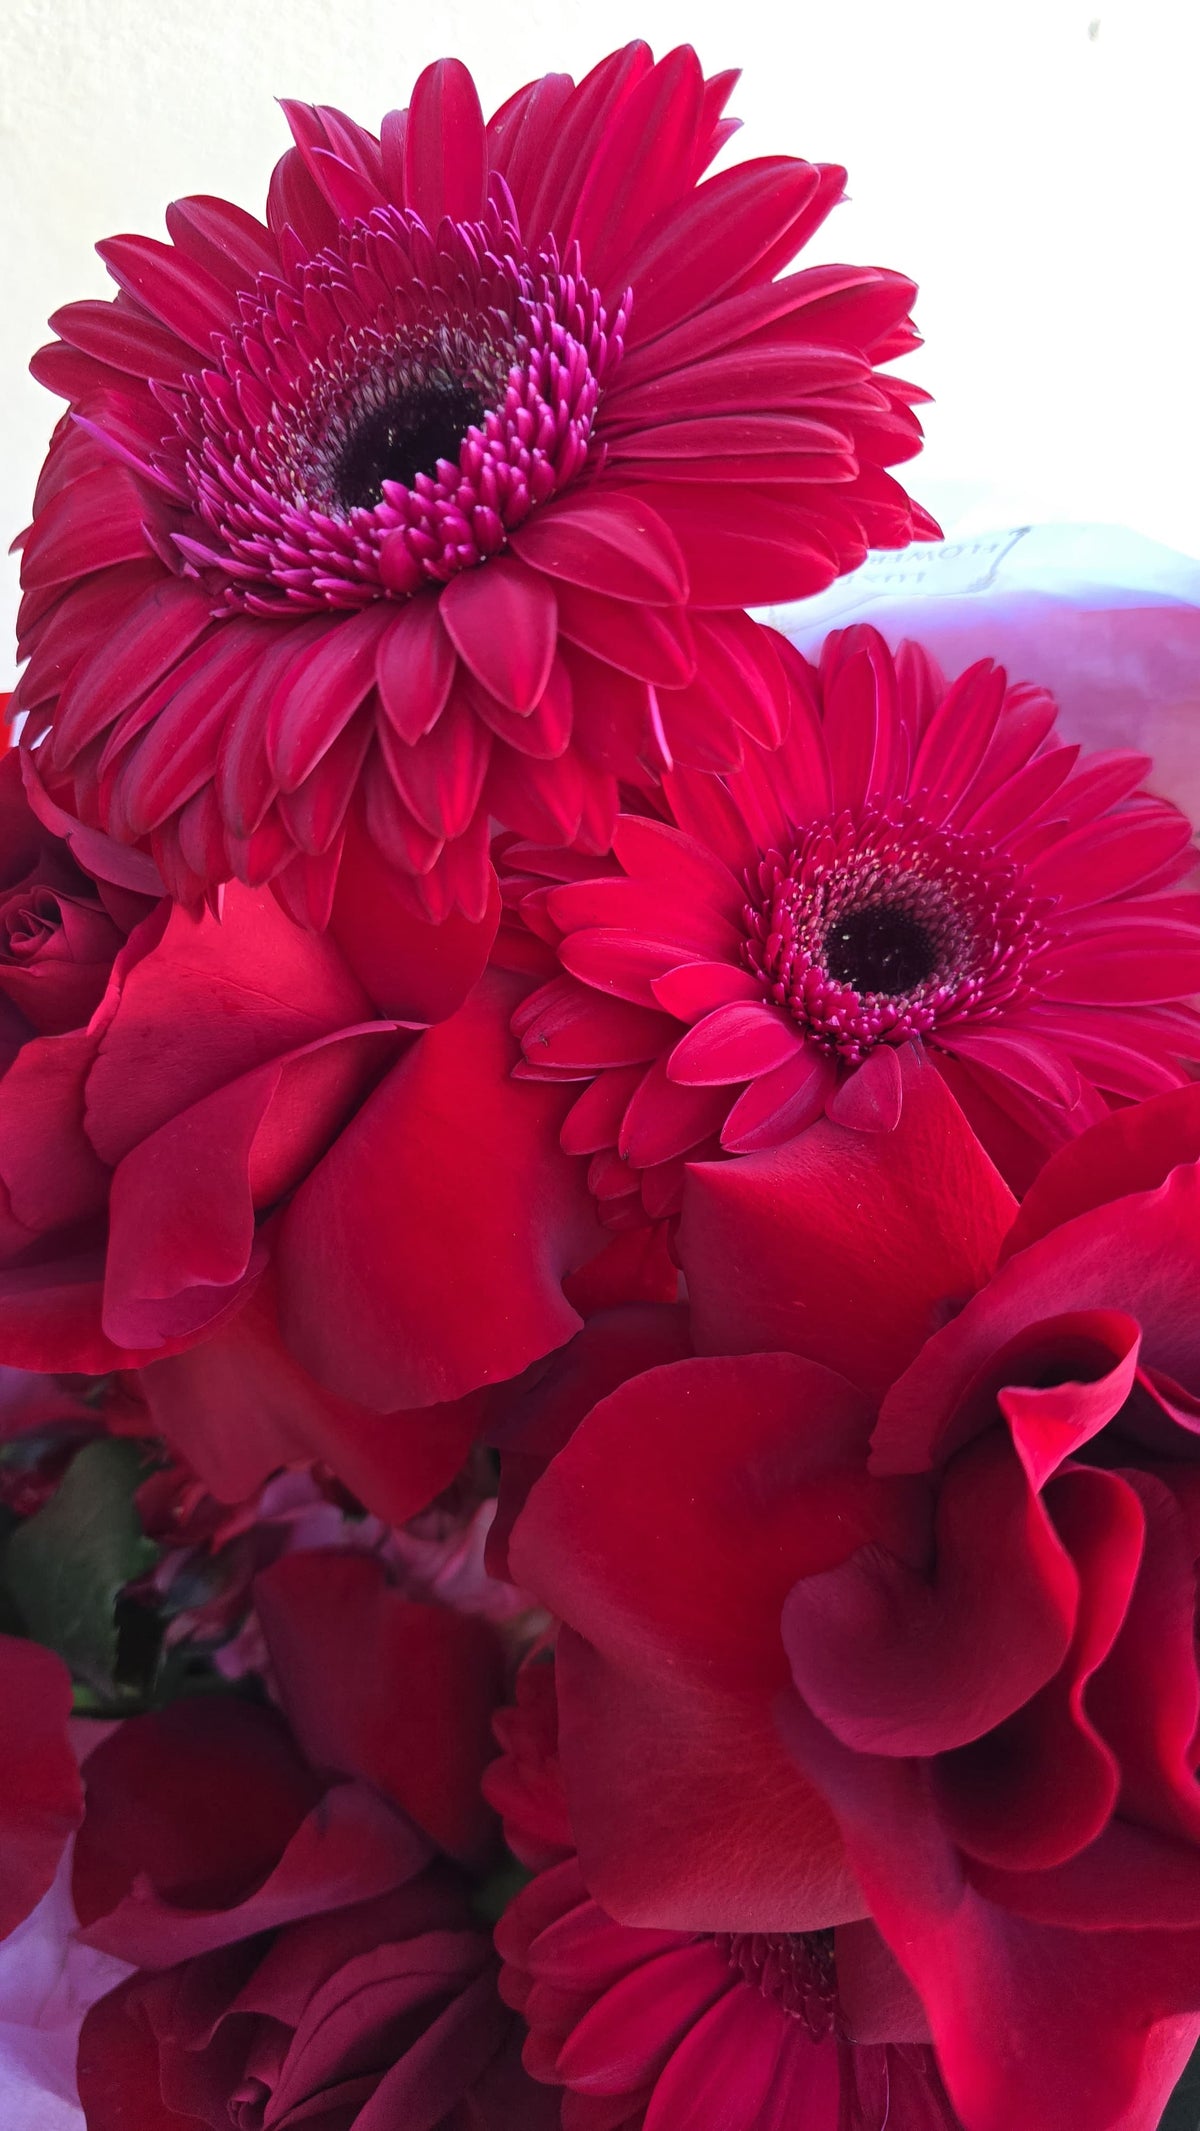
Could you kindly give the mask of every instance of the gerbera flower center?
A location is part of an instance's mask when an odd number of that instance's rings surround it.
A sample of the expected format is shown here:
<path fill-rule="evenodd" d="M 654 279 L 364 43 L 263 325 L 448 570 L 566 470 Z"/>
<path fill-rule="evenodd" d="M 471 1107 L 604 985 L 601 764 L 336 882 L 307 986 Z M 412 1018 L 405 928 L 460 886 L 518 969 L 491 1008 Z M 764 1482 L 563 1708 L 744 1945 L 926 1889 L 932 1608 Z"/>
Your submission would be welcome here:
<path fill-rule="evenodd" d="M 485 560 L 532 511 L 577 478 L 596 456 L 592 435 L 601 389 L 622 349 L 625 309 L 611 320 L 573 255 L 561 267 L 552 247 L 531 256 L 496 208 L 480 224 L 443 223 L 434 238 L 413 213 L 381 207 L 296 271 L 291 284 L 267 283 L 242 300 L 243 320 L 220 350 L 219 366 L 187 379 L 172 407 L 183 452 L 183 480 L 198 524 L 175 539 L 187 562 L 206 575 L 217 572 L 226 604 L 256 611 L 325 610 L 407 595 Z"/>
<path fill-rule="evenodd" d="M 823 943 L 825 964 L 831 978 L 856 990 L 900 997 L 932 977 L 938 965 L 940 945 L 936 931 L 900 901 L 883 901 L 843 913 L 828 929 Z"/>
<path fill-rule="evenodd" d="M 484 399 L 466 383 L 446 374 L 432 375 L 410 385 L 398 383 L 379 405 L 352 409 L 333 466 L 334 499 L 344 515 L 357 508 L 372 509 L 381 501 L 388 481 L 411 487 L 418 473 L 436 474 L 439 459 L 455 460 L 468 428 L 479 423 L 485 411 Z"/>
<path fill-rule="evenodd" d="M 786 1009 L 809 1036 L 854 1063 L 878 1043 L 918 1036 L 964 1013 L 1011 1002 L 1021 992 L 1023 976 L 1039 937 L 1033 903 L 1021 890 L 1019 872 L 976 839 L 896 813 L 844 814 L 805 830 L 789 852 L 769 851 L 748 879 L 746 964 L 762 978 L 768 1000 Z"/>
<path fill-rule="evenodd" d="M 801 2020 L 815 2040 L 822 2040 L 835 2031 L 839 2019 L 833 1930 L 827 1929 L 804 1933 L 738 1933 L 718 1935 L 716 1944 L 731 1966 L 752 1986 L 790 2015 Z"/>

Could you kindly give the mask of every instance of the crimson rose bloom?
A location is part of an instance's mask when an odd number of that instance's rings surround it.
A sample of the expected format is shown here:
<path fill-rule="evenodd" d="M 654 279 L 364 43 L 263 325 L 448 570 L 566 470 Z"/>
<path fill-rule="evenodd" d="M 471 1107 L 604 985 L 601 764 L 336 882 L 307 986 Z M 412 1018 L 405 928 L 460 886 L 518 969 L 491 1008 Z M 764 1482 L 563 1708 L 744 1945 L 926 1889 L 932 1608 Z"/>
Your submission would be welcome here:
<path fill-rule="evenodd" d="M 1197 1805 L 1196 1569 L 1200 1553 L 1199 1356 L 1194 1300 L 1200 1263 L 1200 1088 L 1180 1089 L 1118 1112 L 1052 1157 L 1017 1213 L 934 1071 L 906 1063 L 902 1119 L 890 1135 L 852 1133 L 825 1119 L 784 1148 L 689 1172 L 678 1241 L 698 1349 L 721 1352 L 630 1379 L 593 1410 L 533 1489 L 510 1544 L 514 1574 L 566 1621 L 557 1657 L 565 1786 L 589 1887 L 618 1919 L 673 1928 L 814 1929 L 870 1914 L 922 1999 L 951 2101 L 967 2131 L 1151 2131 L 1200 2027 L 1200 1809 Z"/>
<path fill-rule="evenodd" d="M 521 89 L 485 124 L 471 77 L 456 60 L 431 66 L 377 138 L 332 108 L 284 104 L 295 142 L 274 172 L 264 223 L 225 201 L 196 196 L 166 210 L 170 242 L 120 235 L 99 246 L 121 294 L 64 308 L 34 373 L 71 405 L 53 442 L 24 544 L 22 638 L 31 662 L 16 695 L 57 792 L 124 843 L 150 843 L 172 895 L 193 903 L 214 880 L 266 883 L 306 922 L 324 923 L 351 804 L 391 865 L 416 881 L 428 912 L 483 915 L 490 817 L 545 840 L 608 848 L 620 776 L 642 760 L 735 760 L 738 728 L 779 738 L 779 672 L 759 657 L 737 608 L 811 593 L 867 554 L 937 530 L 882 469 L 919 449 L 912 390 L 875 367 L 912 347 L 910 281 L 878 269 L 824 266 L 775 281 L 842 195 L 842 169 L 767 157 L 698 182 L 734 128 L 721 114 L 735 75 L 706 80 L 688 47 L 659 62 L 635 43 L 605 59 L 579 86 L 556 74 Z"/>
<path fill-rule="evenodd" d="M 535 2077 L 566 2090 L 564 2120 L 575 2131 L 640 2131 L 648 2122 L 661 2131 L 719 2122 L 723 2131 L 763 2131 L 782 2122 L 821 2131 L 959 2131 L 936 2069 L 919 2002 L 870 1923 L 801 1934 L 722 1932 L 701 1935 L 621 1926 L 592 1899 L 572 1845 L 557 1755 L 553 1664 L 535 1657 L 522 1669 L 518 1705 L 495 1720 L 506 1754 L 487 1771 L 486 1789 L 504 1815 L 506 1836 L 518 1855 L 542 1868 L 504 1912 L 495 1937 L 505 1963 L 499 1988 L 530 2025 L 523 2060 Z"/>
<path fill-rule="evenodd" d="M 616 864 L 589 880 L 578 861 L 515 851 L 508 864 L 543 871 L 526 905 L 530 926 L 555 944 L 561 973 L 523 1002 L 516 1021 L 528 1076 L 589 1083 L 566 1121 L 563 1146 L 591 1157 L 590 1182 L 612 1227 L 677 1211 L 685 1161 L 777 1146 L 824 1114 L 863 1131 L 890 1130 L 900 1110 L 902 1046 L 920 1044 L 951 1083 L 995 1158 L 1024 1183 L 1049 1147 L 1104 1115 L 1108 1098 L 1134 1099 L 1181 1083 L 1200 1052 L 1200 1017 L 1186 1001 L 1200 988 L 1200 896 L 1170 892 L 1195 866 L 1186 816 L 1138 789 L 1152 765 L 1131 752 L 1085 758 L 1055 740 L 1053 699 L 982 661 L 950 685 L 914 644 L 893 658 L 876 632 L 859 627 L 829 637 L 817 670 L 783 644 L 792 686 L 789 735 L 776 753 L 749 740 L 742 766 L 719 777 L 681 769 L 663 780 L 663 821 L 626 814 L 615 831 Z"/>
<path fill-rule="evenodd" d="M 521 2131 L 542 2121 L 540 2092 L 520 2074 L 515 2024 L 497 1996 L 495 1960 L 453 1870 L 434 1861 L 430 1836 L 478 1840 L 480 1767 L 498 1674 L 496 1645 L 485 1624 L 401 1599 L 361 1556 L 295 1555 L 259 1579 L 258 1605 L 287 1717 L 241 1700 L 204 1698 L 128 1721 L 87 1759 L 87 1816 L 77 1845 L 73 1891 L 85 1941 L 133 1962 L 140 1971 L 91 2010 L 81 2037 L 78 2080 L 90 2131 L 236 2126 L 243 2131 L 294 2121 L 333 2123 L 350 2131 L 400 2123 L 417 2131 Z"/>
<path fill-rule="evenodd" d="M 21 793 L 19 757 L 0 768 L 12 829 L 13 911 L 54 897 L 80 915 L 87 958 L 73 959 L 66 922 L 49 929 L 19 964 L 9 1018 L 14 1054 L 0 1085 L 0 1360 L 20 1367 L 93 1374 L 135 1368 L 154 1423 L 225 1501 L 243 1500 L 279 1464 L 324 1457 L 380 1515 L 401 1522 L 454 1477 L 478 1419 L 461 1397 L 555 1346 L 578 1325 L 558 1281 L 597 1241 L 583 1184 L 556 1146 L 564 1098 L 512 1086 L 511 984 L 497 976 L 475 986 L 495 932 L 496 902 L 480 926 L 455 917 L 435 929 L 408 910 L 369 844 L 348 847 L 330 928 L 319 937 L 295 925 L 266 891 L 228 885 L 219 921 L 131 891 L 124 877 L 156 878 L 149 860 L 60 815 L 33 778 L 32 797 L 60 832 L 47 834 Z M 480 1143 L 462 1132 L 461 1112 L 471 1114 Z M 428 1246 L 435 1223 L 445 1260 Z"/>

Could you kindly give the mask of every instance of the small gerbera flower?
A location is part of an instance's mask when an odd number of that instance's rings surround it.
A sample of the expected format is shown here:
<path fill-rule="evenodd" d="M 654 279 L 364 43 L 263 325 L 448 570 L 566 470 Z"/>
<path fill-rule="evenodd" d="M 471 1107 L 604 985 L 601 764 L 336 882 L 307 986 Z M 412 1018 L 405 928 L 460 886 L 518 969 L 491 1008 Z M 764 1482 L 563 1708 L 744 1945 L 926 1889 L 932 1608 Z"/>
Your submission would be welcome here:
<path fill-rule="evenodd" d="M 484 1789 L 503 1815 L 507 1839 L 537 1874 L 507 1907 L 496 1929 L 501 1995 L 528 2023 L 523 2062 L 535 2079 L 563 2089 L 563 2122 L 573 2131 L 690 2131 L 700 2124 L 747 2131 L 961 2131 L 927 2041 L 922 2010 L 870 1921 L 801 1932 L 696 1932 L 622 1925 L 593 1898 L 571 1840 L 565 1792 L 555 1750 L 554 1666 L 534 1659 L 518 1678 L 518 1704 L 494 1720 L 503 1751 L 487 1772 Z"/>
<path fill-rule="evenodd" d="M 607 872 L 593 879 L 578 858 L 510 852 L 507 867 L 528 866 L 522 916 L 555 949 L 562 972 L 526 999 L 516 1019 L 525 1076 L 590 1081 L 564 1123 L 563 1146 L 592 1157 L 591 1184 L 612 1226 L 676 1211 L 685 1160 L 771 1149 L 826 1114 L 845 1127 L 886 1131 L 900 1116 L 902 1046 L 920 1046 L 947 1079 L 998 1163 L 1015 1175 L 1119 1101 L 1181 1085 L 1200 1045 L 1200 894 L 1171 892 L 1195 864 L 1189 822 L 1177 808 L 1138 789 L 1152 767 L 1147 757 L 1118 752 L 1084 758 L 1056 740 L 1054 699 L 982 660 L 950 686 L 918 646 L 904 645 L 894 660 L 876 631 L 859 626 L 828 638 L 818 671 L 784 646 L 793 685 L 789 737 L 776 752 L 748 742 L 742 768 L 720 776 L 679 769 L 663 779 L 664 820 L 622 815 Z"/>
<path fill-rule="evenodd" d="M 87 820 L 152 849 L 173 894 L 190 902 L 218 880 L 272 881 L 288 908 L 321 923 L 352 805 L 390 863 L 419 882 L 428 912 L 483 911 L 489 818 L 541 839 L 607 850 L 616 810 L 616 779 L 647 761 L 734 762 L 740 726 L 778 738 L 779 672 L 755 661 L 738 608 L 808 594 L 883 547 L 937 531 L 883 469 L 919 449 L 913 390 L 875 367 L 913 346 L 910 281 L 879 269 L 824 266 L 776 280 L 842 194 L 842 169 L 767 157 L 699 181 L 734 126 L 720 115 L 735 75 L 706 80 L 688 47 L 660 61 L 633 43 L 580 83 L 550 75 L 520 91 L 485 125 L 470 74 L 453 60 L 429 68 L 377 139 L 332 108 L 284 105 L 296 143 L 274 172 L 264 224 L 226 201 L 189 197 L 167 209 L 170 242 L 120 235 L 98 247 L 121 293 L 61 310 L 34 374 L 71 403 L 52 445 L 24 546 L 22 636 L 31 661 L 16 697 L 48 779 Z"/>

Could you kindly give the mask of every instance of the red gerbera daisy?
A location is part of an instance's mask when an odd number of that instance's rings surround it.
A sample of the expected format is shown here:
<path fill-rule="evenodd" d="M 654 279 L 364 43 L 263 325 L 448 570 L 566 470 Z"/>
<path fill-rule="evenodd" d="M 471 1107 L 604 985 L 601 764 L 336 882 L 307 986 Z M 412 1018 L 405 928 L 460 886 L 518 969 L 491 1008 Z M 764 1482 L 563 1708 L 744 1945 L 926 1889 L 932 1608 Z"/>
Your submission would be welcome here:
<path fill-rule="evenodd" d="M 645 760 L 734 761 L 738 725 L 778 738 L 780 680 L 733 609 L 811 593 L 879 547 L 937 531 L 882 469 L 919 449 L 912 390 L 874 367 L 913 346 L 910 281 L 875 268 L 823 267 L 775 281 L 841 195 L 843 170 L 766 157 L 697 182 L 734 127 L 720 115 L 735 75 L 706 80 L 688 47 L 659 62 L 639 43 L 611 56 L 579 85 L 551 75 L 521 90 L 485 125 L 470 75 L 453 60 L 429 68 L 377 139 L 332 108 L 284 105 L 296 143 L 274 172 L 264 224 L 223 200 L 190 197 L 167 210 L 170 243 L 122 235 L 99 248 L 121 291 L 113 303 L 72 303 L 51 321 L 62 338 L 35 358 L 35 373 L 72 406 L 54 440 L 24 544 L 22 641 L 32 660 L 17 695 L 48 776 L 76 810 L 127 842 L 149 841 L 173 893 L 188 901 L 222 878 L 271 882 L 296 914 L 322 921 L 352 800 L 387 859 L 420 882 L 427 911 L 483 910 L 489 816 L 538 838 L 608 848 L 618 775 Z"/>
<path fill-rule="evenodd" d="M 900 1116 L 902 1046 L 925 1047 L 1010 1175 L 1035 1167 L 1047 1147 L 1103 1115 L 1107 1098 L 1134 1099 L 1180 1084 L 1200 1052 L 1200 1015 L 1186 1002 L 1200 987 L 1200 895 L 1170 892 L 1195 865 L 1188 821 L 1174 806 L 1140 792 L 1149 758 L 1122 752 L 1086 758 L 1054 738 L 1054 699 L 983 660 L 950 686 L 918 646 L 904 645 L 895 661 L 876 631 L 860 627 L 828 638 L 819 669 L 786 652 L 793 685 L 790 735 L 776 753 L 749 741 L 741 768 L 722 776 L 678 769 L 663 780 L 664 820 L 622 816 L 607 873 L 590 879 L 578 858 L 510 852 L 509 861 L 564 882 L 524 896 L 525 920 L 555 945 L 563 973 L 526 999 L 516 1019 L 527 1076 L 592 1082 L 565 1120 L 563 1146 L 592 1158 L 591 1183 L 612 1226 L 676 1210 L 684 1159 L 753 1152 L 790 1138 L 826 1111 L 841 1125 L 886 1131 Z"/>
<path fill-rule="evenodd" d="M 725 2131 L 882 2131 L 960 2131 L 929 2045 L 916 2039 L 926 2032 L 919 2002 L 870 1922 L 797 1933 L 688 1932 L 621 1925 L 593 1899 L 572 1844 L 555 1747 L 554 1667 L 534 1659 L 518 1678 L 519 1704 L 495 1719 L 505 1754 L 489 1768 L 484 1787 L 505 1818 L 506 1835 L 519 1855 L 541 1869 L 508 1907 L 497 1928 L 501 1994 L 529 2023 L 523 2062 L 534 2078 L 564 2088 L 563 2123 L 572 2131 L 690 2131 L 702 2123 Z"/>

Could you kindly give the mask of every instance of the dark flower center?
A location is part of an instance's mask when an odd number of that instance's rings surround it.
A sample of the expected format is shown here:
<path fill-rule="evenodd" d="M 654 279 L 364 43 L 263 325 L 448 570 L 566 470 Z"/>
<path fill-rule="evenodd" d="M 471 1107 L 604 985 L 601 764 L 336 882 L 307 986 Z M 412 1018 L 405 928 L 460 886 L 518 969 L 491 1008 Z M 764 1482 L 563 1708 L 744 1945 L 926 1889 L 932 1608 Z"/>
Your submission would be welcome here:
<path fill-rule="evenodd" d="M 443 321 L 405 334 L 367 335 L 314 377 L 310 400 L 297 414 L 289 454 L 296 494 L 337 519 L 346 519 L 355 510 L 374 511 L 384 500 L 385 482 L 411 490 L 422 480 L 435 484 L 446 470 L 456 468 L 469 431 L 481 427 L 489 410 L 504 401 L 510 370 L 520 351 L 514 338 L 488 331 L 489 321 Z"/>
<path fill-rule="evenodd" d="M 456 462 L 468 428 L 481 422 L 487 409 L 481 393 L 470 384 L 447 373 L 433 374 L 407 391 L 402 388 L 380 406 L 368 406 L 355 426 L 350 426 L 332 467 L 331 487 L 340 515 L 359 508 L 372 509 L 382 500 L 385 481 L 411 487 L 419 473 L 436 477 L 439 461 Z"/>
<path fill-rule="evenodd" d="M 32 891 L 26 900 L 17 902 L 4 916 L 0 928 L 0 951 L 6 948 L 9 954 L 19 959 L 27 958 L 35 954 L 62 924 L 62 914 L 58 898 L 51 889 L 37 888 Z"/>
<path fill-rule="evenodd" d="M 748 1933 L 718 1934 L 716 1946 L 745 1980 L 790 2015 L 802 2021 L 815 2041 L 824 2039 L 837 2029 L 838 2009 L 833 1929 L 801 1933 Z"/>
<path fill-rule="evenodd" d="M 1015 868 L 969 837 L 899 809 L 896 813 L 846 813 L 802 830 L 791 849 L 768 851 L 747 876 L 745 963 L 762 978 L 768 1000 L 787 1011 L 811 1039 L 855 1064 L 880 1042 L 896 1043 L 928 1034 L 945 1020 L 999 1006 L 1017 996 L 1036 938 L 1032 909 Z"/>
<path fill-rule="evenodd" d="M 825 967 L 832 979 L 859 992 L 894 997 L 902 996 L 934 976 L 940 962 L 940 944 L 928 926 L 910 910 L 881 903 L 841 914 L 827 930 L 822 944 Z"/>

